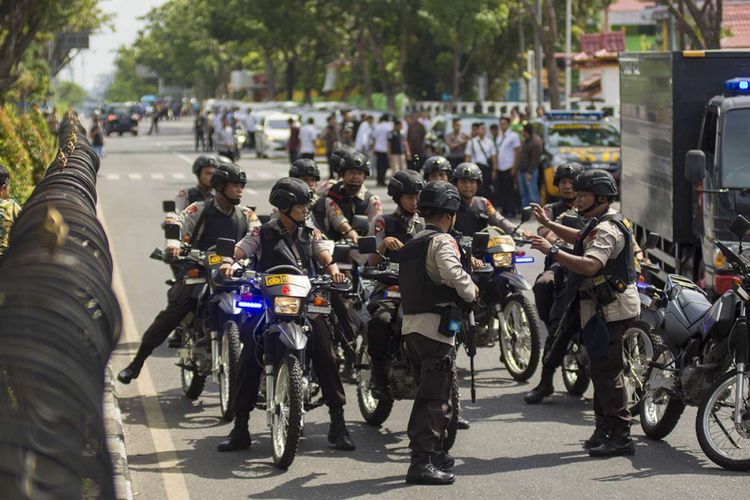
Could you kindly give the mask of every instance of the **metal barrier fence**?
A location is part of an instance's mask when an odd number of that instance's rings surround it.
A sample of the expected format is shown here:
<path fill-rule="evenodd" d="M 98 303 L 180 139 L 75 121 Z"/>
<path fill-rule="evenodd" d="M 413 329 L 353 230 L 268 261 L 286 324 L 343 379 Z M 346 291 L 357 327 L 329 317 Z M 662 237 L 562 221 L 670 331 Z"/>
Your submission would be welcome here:
<path fill-rule="evenodd" d="M 36 499 L 115 498 L 111 460 L 107 448 L 102 412 L 102 403 L 105 368 L 122 330 L 121 310 L 111 287 L 113 265 L 107 237 L 96 215 L 96 179 L 100 160 L 86 139 L 85 131 L 74 114 L 67 114 L 61 125 L 59 135 L 60 150 L 11 228 L 8 250 L 0 262 L 0 497 Z"/>

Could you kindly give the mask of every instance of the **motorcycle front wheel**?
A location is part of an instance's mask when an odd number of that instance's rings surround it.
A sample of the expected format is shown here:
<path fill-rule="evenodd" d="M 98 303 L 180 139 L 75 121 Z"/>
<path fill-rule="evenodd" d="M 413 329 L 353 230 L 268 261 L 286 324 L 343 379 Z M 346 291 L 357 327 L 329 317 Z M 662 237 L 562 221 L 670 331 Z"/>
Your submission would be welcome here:
<path fill-rule="evenodd" d="M 385 422 L 389 416 L 392 410 L 394 402 L 392 397 L 376 399 L 369 387 L 370 377 L 370 359 L 367 353 L 367 345 L 363 342 L 357 353 L 356 371 L 357 387 L 357 399 L 359 408 L 364 419 L 367 424 L 375 426 L 379 426 Z"/>
<path fill-rule="evenodd" d="M 204 389 L 207 376 L 196 374 L 195 371 L 181 366 L 181 385 L 184 395 L 189 399 L 194 400 L 201 396 Z"/>
<path fill-rule="evenodd" d="M 219 389 L 220 409 L 222 417 L 225 421 L 232 421 L 234 414 L 232 403 L 238 382 L 237 377 L 241 347 L 238 325 L 233 321 L 228 321 L 225 325 L 221 341 L 220 362 L 220 366 L 218 375 Z"/>
<path fill-rule="evenodd" d="M 509 297 L 501 312 L 506 327 L 500 331 L 500 343 L 503 363 L 513 379 L 520 381 L 526 381 L 533 375 L 537 368 L 540 360 L 541 334 L 541 322 L 535 307 L 527 297 L 520 293 L 516 293 Z"/>
<path fill-rule="evenodd" d="M 714 386 L 710 394 L 700 405 L 696 419 L 696 432 L 700 446 L 710 460 L 725 469 L 735 471 L 750 471 L 750 391 L 748 387 L 749 378 L 746 373 L 742 375 L 743 379 L 741 397 L 742 411 L 741 425 L 737 426 L 734 422 L 734 413 L 736 405 L 737 385 L 737 371 L 732 371 L 722 376 Z"/>
<path fill-rule="evenodd" d="M 685 408 L 685 404 L 679 399 L 665 389 L 646 390 L 640 401 L 640 423 L 645 435 L 651 439 L 660 440 L 670 434 L 677 424 Z M 676 375 L 674 371 L 674 358 L 670 350 L 658 340 L 655 349 L 657 353 L 646 373 L 646 385 L 664 385 L 664 380 L 673 379 Z"/>
<path fill-rule="evenodd" d="M 278 468 L 287 469 L 294 460 L 302 432 L 302 422 L 304 402 L 302 372 L 299 361 L 294 355 L 288 355 L 279 365 L 276 372 L 275 392 L 271 401 L 273 405 L 272 434 L 273 462 Z"/>
<path fill-rule="evenodd" d="M 590 377 L 586 367 L 579 362 L 579 355 L 578 351 L 582 348 L 577 344 L 572 344 L 563 360 L 562 367 L 562 378 L 567 391 L 570 395 L 579 397 L 584 395 L 590 384 Z"/>
<path fill-rule="evenodd" d="M 650 361 L 654 358 L 654 344 L 660 340 L 653 334 L 649 325 L 642 322 L 638 322 L 623 334 L 622 342 L 624 365 L 624 380 L 628 396 L 628 407 L 632 415 L 637 415 L 640 409 L 640 402 L 645 392 L 646 375 L 648 371 Z"/>

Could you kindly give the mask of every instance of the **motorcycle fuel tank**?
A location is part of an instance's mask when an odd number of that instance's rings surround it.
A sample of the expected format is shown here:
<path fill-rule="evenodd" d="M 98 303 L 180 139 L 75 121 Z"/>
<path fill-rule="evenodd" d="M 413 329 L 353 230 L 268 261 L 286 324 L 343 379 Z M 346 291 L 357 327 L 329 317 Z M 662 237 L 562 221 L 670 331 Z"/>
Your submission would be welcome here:
<path fill-rule="evenodd" d="M 668 341 L 678 346 L 682 346 L 696 333 L 702 329 L 702 320 L 711 306 L 704 292 L 696 285 L 685 278 L 674 275 L 670 275 L 666 286 L 668 299 L 665 310 L 664 327 L 664 332 Z"/>

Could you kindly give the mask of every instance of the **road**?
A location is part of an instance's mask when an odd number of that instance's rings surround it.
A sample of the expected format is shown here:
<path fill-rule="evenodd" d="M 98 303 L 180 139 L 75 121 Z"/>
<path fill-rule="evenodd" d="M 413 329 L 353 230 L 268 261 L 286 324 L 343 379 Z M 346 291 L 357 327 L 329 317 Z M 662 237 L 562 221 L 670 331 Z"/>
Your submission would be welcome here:
<path fill-rule="evenodd" d="M 358 450 L 349 453 L 333 451 L 327 445 L 328 414 L 323 407 L 310 413 L 296 460 L 286 473 L 272 467 L 269 435 L 264 415 L 255 411 L 251 418 L 252 448 L 244 452 L 217 454 L 216 446 L 232 427 L 219 418 L 217 386 L 210 381 L 202 398 L 193 402 L 182 397 L 174 352 L 162 345 L 147 362 L 140 378 L 129 386 L 117 385 L 135 498 L 156 499 L 324 498 L 329 499 L 374 496 L 389 498 L 552 498 L 715 498 L 747 491 L 747 475 L 723 472 L 703 456 L 694 434 L 695 409 L 688 409 L 674 433 L 661 443 L 647 442 L 636 422 L 633 428 L 638 453 L 634 457 L 597 460 L 589 458 L 579 447 L 594 429 L 590 389 L 584 400 L 557 393 L 545 404 L 527 407 L 521 398 L 538 380 L 538 374 L 528 383 L 515 383 L 499 365 L 497 348 L 480 349 L 477 361 L 477 403 L 468 400 L 468 371 L 460 370 L 464 416 L 472 422 L 471 430 L 461 431 L 452 453 L 457 458 L 455 486 L 439 488 L 406 486 L 403 479 L 410 460 L 406 428 L 411 402 L 397 402 L 389 419 L 380 429 L 366 425 L 359 414 L 354 386 L 348 384 L 346 414 Z M 164 122 L 159 136 L 108 137 L 98 185 L 100 212 L 107 228 L 117 267 L 115 285 L 125 311 L 125 334 L 112 359 L 115 371 L 124 367 L 137 348 L 140 335 L 166 302 L 164 281 L 170 277 L 167 267 L 146 257 L 154 247 L 163 245 L 161 203 L 192 182 L 190 168 L 194 155 L 188 122 Z M 240 161 L 250 179 L 243 201 L 266 213 L 268 191 L 276 179 L 284 176 L 288 167 L 284 160 L 258 160 L 247 157 Z M 541 266 L 539 262 L 521 271 L 532 281 Z M 459 355 L 459 367 L 469 365 L 464 355 Z M 558 374 L 556 388 L 564 388 Z M 385 200 L 384 189 L 374 189 Z"/>

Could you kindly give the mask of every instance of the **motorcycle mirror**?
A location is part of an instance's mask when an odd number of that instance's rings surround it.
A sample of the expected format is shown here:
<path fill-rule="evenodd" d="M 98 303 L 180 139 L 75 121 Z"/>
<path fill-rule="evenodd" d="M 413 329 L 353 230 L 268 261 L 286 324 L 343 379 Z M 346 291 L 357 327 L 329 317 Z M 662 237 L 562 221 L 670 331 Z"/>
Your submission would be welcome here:
<path fill-rule="evenodd" d="M 527 222 L 531 219 L 532 213 L 532 208 L 529 206 L 527 206 L 522 209 L 521 218 L 521 223 L 523 223 Z"/>
<path fill-rule="evenodd" d="M 344 262 L 348 260 L 350 249 L 349 245 L 335 245 L 333 253 L 333 262 L 339 263 L 340 262 Z"/>
<path fill-rule="evenodd" d="M 235 240 L 227 238 L 218 238 L 216 241 L 215 252 L 220 256 L 233 258 L 234 256 Z"/>
<path fill-rule="evenodd" d="M 180 240 L 181 234 L 181 230 L 180 225 L 171 223 L 165 223 L 164 226 L 164 235 L 166 239 L 171 240 Z"/>
<path fill-rule="evenodd" d="M 377 252 L 377 244 L 375 236 L 369 236 L 365 237 L 360 237 L 358 240 L 358 249 L 359 253 L 364 254 L 372 254 Z"/>
<path fill-rule="evenodd" d="M 485 232 L 478 232 L 473 235 L 472 241 L 472 253 L 478 254 L 482 254 L 486 252 L 489 242 L 489 233 Z"/>
<path fill-rule="evenodd" d="M 369 230 L 369 220 L 367 216 L 361 215 L 354 215 L 352 223 L 352 228 L 360 235 L 365 235 Z"/>
<path fill-rule="evenodd" d="M 162 209 L 164 213 L 168 213 L 177 211 L 176 210 L 176 205 L 174 200 L 164 200 L 162 203 Z"/>
<path fill-rule="evenodd" d="M 741 241 L 750 228 L 750 222 L 743 216 L 739 215 L 734 219 L 729 228 L 730 231 Z"/>
<path fill-rule="evenodd" d="M 645 242 L 643 246 L 644 249 L 652 249 L 657 247 L 659 242 L 661 238 L 660 234 L 652 232 L 647 237 Z"/>

